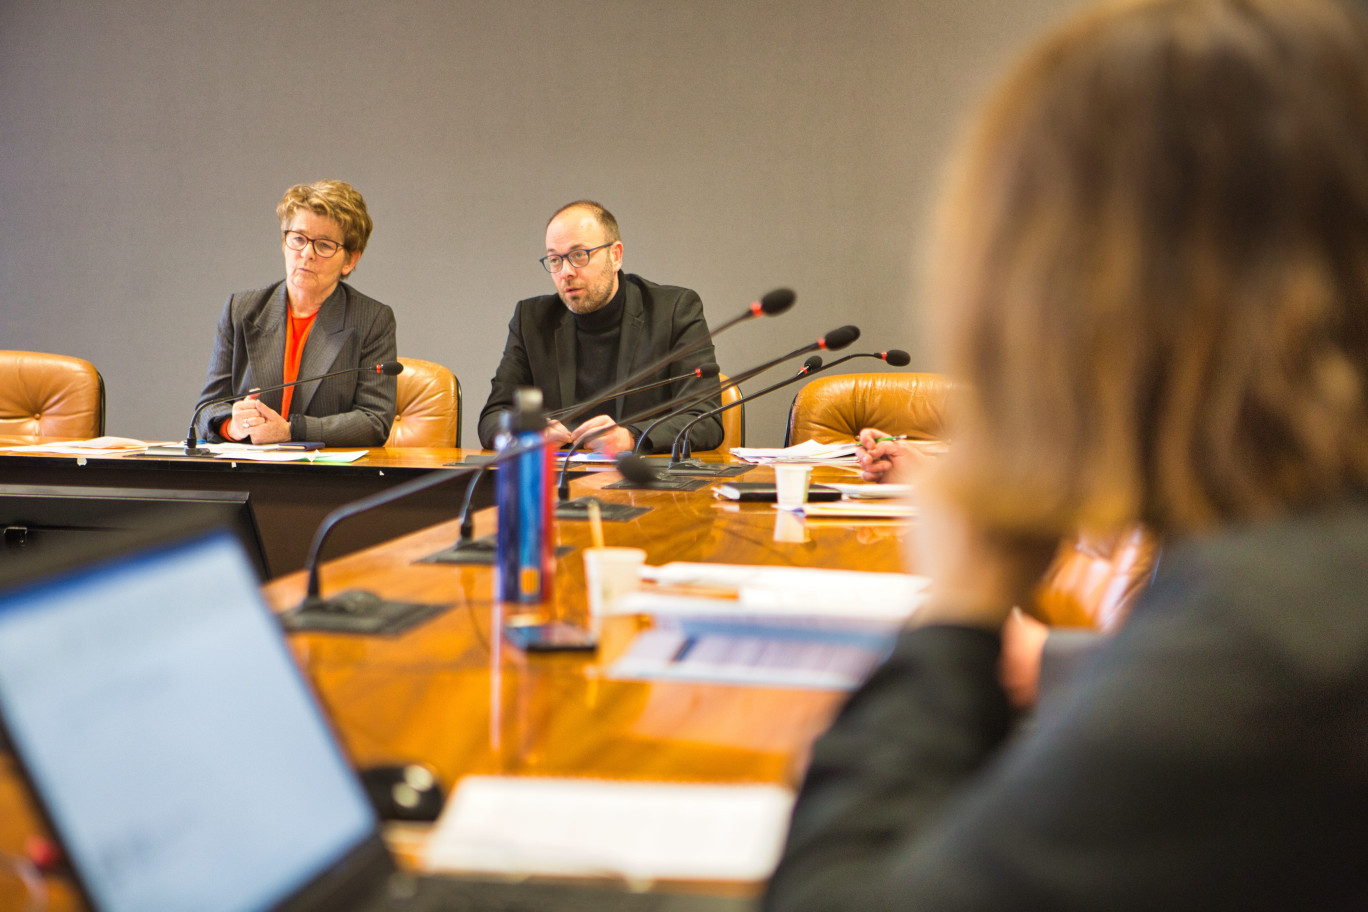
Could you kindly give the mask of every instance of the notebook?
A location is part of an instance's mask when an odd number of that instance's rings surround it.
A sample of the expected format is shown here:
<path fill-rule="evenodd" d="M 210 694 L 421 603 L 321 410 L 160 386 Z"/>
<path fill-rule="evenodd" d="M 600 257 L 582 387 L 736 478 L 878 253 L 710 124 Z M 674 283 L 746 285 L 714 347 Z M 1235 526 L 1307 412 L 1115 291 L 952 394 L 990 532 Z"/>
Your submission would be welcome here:
<path fill-rule="evenodd" d="M 56 837 L 92 912 L 315 910 L 644 909 L 709 912 L 753 907 L 747 900 L 692 894 L 634 894 L 607 887 L 479 881 L 398 873 L 381 837 L 380 823 L 258 590 L 254 573 L 238 540 L 224 529 L 169 532 L 165 540 L 125 541 L 120 553 L 80 561 L 0 591 L 0 720 L 19 768 Z"/>
<path fill-rule="evenodd" d="M 751 502 L 768 502 L 773 503 L 777 501 L 777 486 L 771 482 L 743 482 L 732 481 L 714 486 L 715 497 L 732 500 Z M 842 496 L 840 490 L 818 483 L 809 485 L 807 501 L 812 502 L 839 500 Z"/>

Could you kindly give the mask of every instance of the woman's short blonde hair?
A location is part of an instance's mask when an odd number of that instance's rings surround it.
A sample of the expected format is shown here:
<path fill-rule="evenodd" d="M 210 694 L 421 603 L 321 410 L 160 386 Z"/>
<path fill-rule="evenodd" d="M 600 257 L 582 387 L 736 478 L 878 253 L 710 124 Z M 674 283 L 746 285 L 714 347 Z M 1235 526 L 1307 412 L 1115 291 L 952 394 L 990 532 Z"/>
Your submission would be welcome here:
<path fill-rule="evenodd" d="M 343 234 L 343 246 L 356 257 L 363 253 L 374 226 L 362 196 L 353 186 L 341 180 L 320 180 L 312 183 L 295 185 L 287 190 L 277 206 L 277 215 L 284 227 L 298 210 L 305 209 L 319 215 L 330 217 L 341 227 Z"/>
<path fill-rule="evenodd" d="M 1189 533 L 1233 520 L 1273 515 L 1368 485 L 1368 28 L 1358 14 L 1330 0 L 1132 0 L 1084 14 L 1032 51 L 985 109 L 943 201 L 931 287 L 953 372 L 967 382 L 944 480 L 951 495 L 986 527 L 1012 533 L 1060 535 L 1082 526 L 1113 527 L 1140 520 L 1163 532 Z"/>

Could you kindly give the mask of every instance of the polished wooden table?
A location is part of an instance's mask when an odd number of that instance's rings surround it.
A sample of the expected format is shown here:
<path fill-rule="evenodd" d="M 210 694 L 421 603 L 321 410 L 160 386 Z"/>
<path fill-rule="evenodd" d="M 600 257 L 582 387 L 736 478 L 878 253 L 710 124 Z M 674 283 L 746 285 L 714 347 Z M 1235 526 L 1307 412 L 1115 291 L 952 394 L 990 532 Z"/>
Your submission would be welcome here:
<path fill-rule="evenodd" d="M 0 484 L 48 485 L 249 492 L 272 575 L 279 576 L 302 568 L 314 530 L 331 510 L 479 452 L 450 448 L 370 448 L 362 459 L 349 464 L 271 463 L 224 459 L 139 455 L 93 457 L 22 454 L 0 451 Z M 449 519 L 459 514 L 467 483 L 455 478 L 449 483 L 338 525 L 325 546 L 324 557 L 349 553 Z M 492 504 L 492 484 L 487 472 L 475 494 L 475 508 Z M 0 438 L 0 446 L 31 441 Z"/>
<path fill-rule="evenodd" d="M 392 638 L 302 632 L 289 638 L 296 657 L 317 691 L 346 749 L 358 766 L 419 760 L 432 766 L 449 789 L 465 774 L 584 776 L 629 780 L 722 783 L 789 783 L 800 773 L 808 747 L 843 699 L 842 693 L 782 688 L 611 680 L 604 670 L 645 620 L 608 618 L 598 653 L 525 654 L 504 641 L 500 631 L 507 609 L 494 602 L 492 572 L 488 567 L 414 563 L 450 545 L 458 533 L 455 522 L 446 522 L 325 564 L 322 577 L 323 595 L 361 586 L 393 599 L 448 603 L 451 609 Z M 602 489 L 618 475 L 603 471 L 573 482 L 572 493 L 652 508 L 632 521 L 604 523 L 605 544 L 645 547 L 651 565 L 676 560 L 894 571 L 901 569 L 905 524 L 796 520 L 766 504 L 739 504 L 715 500 L 709 486 L 693 493 Z M 556 599 L 532 611 L 583 624 L 586 613 L 581 549 L 591 541 L 587 522 L 557 521 L 557 541 L 575 549 L 557 561 Z M 14 852 L 39 825 L 12 774 L 0 776 L 0 849 Z M 301 573 L 271 582 L 264 591 L 272 606 L 282 611 L 299 602 L 305 588 Z M 477 515 L 476 534 L 493 532 L 494 510 Z M 746 480 L 767 480 L 773 473 L 759 467 Z M 62 894 L 53 909 L 73 908 L 69 894 Z M 819 469 L 816 477 L 845 478 L 835 470 Z"/>

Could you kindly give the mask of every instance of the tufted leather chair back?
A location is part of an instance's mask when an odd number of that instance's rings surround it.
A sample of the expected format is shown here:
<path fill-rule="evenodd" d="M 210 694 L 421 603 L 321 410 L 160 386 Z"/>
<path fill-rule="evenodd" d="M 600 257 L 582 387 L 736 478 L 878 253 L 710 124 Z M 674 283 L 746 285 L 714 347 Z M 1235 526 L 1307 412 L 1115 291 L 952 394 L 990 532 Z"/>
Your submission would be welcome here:
<path fill-rule="evenodd" d="M 86 439 L 103 436 L 105 427 L 105 392 L 103 379 L 97 369 L 85 359 L 56 354 L 21 351 L 0 351 L 0 435 L 37 438 L 60 437 Z"/>
<path fill-rule="evenodd" d="M 459 381 L 451 370 L 435 362 L 409 358 L 399 358 L 405 369 L 397 377 L 396 417 L 385 445 L 389 447 L 460 447 L 462 396 Z"/>
<path fill-rule="evenodd" d="M 816 378 L 804 385 L 792 404 L 785 440 L 786 447 L 812 439 L 822 443 L 848 442 L 856 440 L 861 429 L 872 426 L 891 434 L 906 434 L 915 439 L 942 440 L 947 438 L 947 403 L 954 384 L 940 373 L 892 373 L 847 374 Z"/>
<path fill-rule="evenodd" d="M 1036 617 L 1054 626 L 1083 627 L 1107 631 L 1114 629 L 1124 620 L 1135 600 L 1151 578 L 1159 557 L 1159 546 L 1155 538 L 1142 527 L 1136 526 L 1121 533 L 1108 537 L 1083 534 L 1062 543 L 1035 596 Z"/>

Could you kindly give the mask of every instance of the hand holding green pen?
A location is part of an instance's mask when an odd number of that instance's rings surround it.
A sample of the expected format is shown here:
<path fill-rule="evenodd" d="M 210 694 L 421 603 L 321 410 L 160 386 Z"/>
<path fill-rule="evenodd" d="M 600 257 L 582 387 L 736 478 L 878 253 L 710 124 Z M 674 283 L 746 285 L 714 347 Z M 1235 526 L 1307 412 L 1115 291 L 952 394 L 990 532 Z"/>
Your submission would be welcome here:
<path fill-rule="evenodd" d="M 907 434 L 887 434 L 876 428 L 864 428 L 859 435 L 859 448 L 857 458 L 864 480 L 874 482 L 911 483 L 926 458 L 912 444 L 903 443 L 911 439 Z"/>

